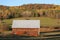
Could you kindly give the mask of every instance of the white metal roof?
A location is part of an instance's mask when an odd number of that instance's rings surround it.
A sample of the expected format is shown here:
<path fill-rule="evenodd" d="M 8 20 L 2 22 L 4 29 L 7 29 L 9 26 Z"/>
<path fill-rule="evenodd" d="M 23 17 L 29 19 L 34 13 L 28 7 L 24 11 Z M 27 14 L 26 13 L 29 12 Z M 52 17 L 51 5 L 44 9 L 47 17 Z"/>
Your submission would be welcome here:
<path fill-rule="evenodd" d="M 13 28 L 40 28 L 40 20 L 13 20 L 12 27 Z"/>

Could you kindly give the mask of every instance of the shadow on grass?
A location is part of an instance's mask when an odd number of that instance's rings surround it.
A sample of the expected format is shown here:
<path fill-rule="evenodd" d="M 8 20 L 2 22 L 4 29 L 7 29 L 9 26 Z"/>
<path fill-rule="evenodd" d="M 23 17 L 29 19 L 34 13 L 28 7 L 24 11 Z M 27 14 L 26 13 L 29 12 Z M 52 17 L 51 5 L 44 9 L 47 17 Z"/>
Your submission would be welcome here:
<path fill-rule="evenodd" d="M 37 37 L 34 38 L 34 37 L 29 37 L 29 36 L 19 36 L 19 35 L 7 35 L 7 36 L 0 36 L 0 40 L 60 40 L 60 37 L 56 37 L 56 38 L 43 38 L 41 39 L 41 38 L 37 38 Z M 37 39 L 36 38 L 37 38 Z"/>

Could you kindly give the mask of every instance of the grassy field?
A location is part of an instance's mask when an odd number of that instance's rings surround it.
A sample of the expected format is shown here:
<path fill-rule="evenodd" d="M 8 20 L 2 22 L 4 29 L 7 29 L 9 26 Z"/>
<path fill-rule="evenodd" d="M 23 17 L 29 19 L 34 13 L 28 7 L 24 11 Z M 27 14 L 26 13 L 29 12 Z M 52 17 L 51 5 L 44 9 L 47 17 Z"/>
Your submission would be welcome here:
<path fill-rule="evenodd" d="M 60 26 L 60 23 L 57 22 L 60 21 L 60 18 L 59 20 L 57 19 L 46 17 L 28 17 L 20 18 L 22 17 L 18 18 L 8 19 L 3 20 L 5 23 L 6 21 L 6 23 L 11 25 L 14 19 L 15 20 L 24 20 L 28 19 L 33 20 L 40 20 L 41 24 L 41 26 L 47 27 L 45 26 L 50 27 L 54 26 L 52 27 L 56 26 Z M 49 39 L 54 40 L 56 39 L 57 40 L 57 39 L 60 40 L 60 29 L 58 33 L 58 30 L 56 33 L 55 31 L 51 32 L 43 33 L 38 37 L 37 36 L 35 40 L 38 39 L 36 40 L 40 40 L 40 38 L 43 38 L 41 40 L 51 40 Z M 35 38 L 30 39 L 32 38 L 28 39 L 29 40 L 31 40 Z M 8 33 L 10 32 L 6 32 L 4 33 Z M 20 38 L 19 36 L 18 40 Z M 51 28 L 51 30 L 52 30 L 52 29 Z M 10 36 L 9 35 L 9 37 L 10 37 Z M 13 39 L 14 39 L 14 38 L 13 37 Z M 23 39 L 22 38 L 22 40 L 23 40 Z"/>
<path fill-rule="evenodd" d="M 55 19 L 47 17 L 24 17 L 22 18 L 23 17 L 19 18 L 8 19 L 2 20 L 5 22 L 9 24 L 12 24 L 13 20 L 24 20 L 28 19 L 33 20 L 40 20 L 41 26 L 50 26 L 48 27 L 55 26 L 60 26 L 60 23 L 57 22 L 60 21 L 60 19 L 58 20 L 59 19 Z"/>

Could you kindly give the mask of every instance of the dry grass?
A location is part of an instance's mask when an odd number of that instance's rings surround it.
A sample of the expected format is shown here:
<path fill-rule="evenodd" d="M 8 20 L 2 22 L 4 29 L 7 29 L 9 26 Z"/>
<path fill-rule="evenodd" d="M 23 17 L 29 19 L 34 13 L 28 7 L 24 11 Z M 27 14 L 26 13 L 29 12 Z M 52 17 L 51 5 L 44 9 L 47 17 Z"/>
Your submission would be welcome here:
<path fill-rule="evenodd" d="M 41 26 L 51 26 L 49 27 L 54 26 L 60 26 L 60 23 L 58 24 L 58 19 L 55 19 L 47 17 L 26 17 L 22 18 L 23 17 L 19 18 L 8 19 L 2 20 L 5 22 L 9 24 L 12 24 L 12 21 L 15 20 L 24 20 L 28 19 L 33 20 L 40 20 L 41 24 Z M 60 22 L 60 18 L 59 20 Z"/>

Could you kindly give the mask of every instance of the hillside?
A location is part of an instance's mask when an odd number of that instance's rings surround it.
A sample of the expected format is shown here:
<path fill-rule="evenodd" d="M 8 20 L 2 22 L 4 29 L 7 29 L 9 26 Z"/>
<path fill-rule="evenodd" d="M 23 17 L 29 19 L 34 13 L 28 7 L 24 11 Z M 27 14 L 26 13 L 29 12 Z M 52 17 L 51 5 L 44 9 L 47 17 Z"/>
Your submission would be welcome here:
<path fill-rule="evenodd" d="M 47 4 L 24 4 L 26 5 L 16 6 L 6 6 L 0 5 L 0 19 L 7 19 L 19 17 L 34 17 L 47 16 L 56 18 L 58 12 L 58 18 L 60 18 L 59 16 L 60 14 L 60 5 Z M 33 14 L 33 15 L 32 16 L 32 14 Z"/>
<path fill-rule="evenodd" d="M 27 9 L 29 8 L 30 9 L 51 9 L 49 8 L 53 9 L 58 8 L 58 5 L 46 4 L 27 4 L 29 5 L 25 5 L 19 6 Z"/>
<path fill-rule="evenodd" d="M 32 9 L 50 9 L 48 8 L 54 9 L 59 7 L 59 5 L 47 4 L 24 4 L 26 5 L 16 6 L 6 6 L 0 5 L 0 8 L 4 9 L 2 8 L 4 8 L 8 9 L 6 8 L 10 7 L 13 8 L 11 7 L 16 8 L 24 8 L 29 9 L 27 8 Z"/>

